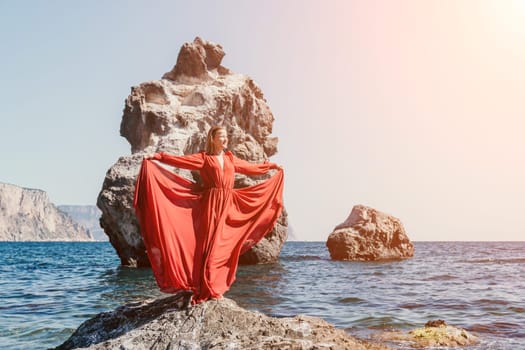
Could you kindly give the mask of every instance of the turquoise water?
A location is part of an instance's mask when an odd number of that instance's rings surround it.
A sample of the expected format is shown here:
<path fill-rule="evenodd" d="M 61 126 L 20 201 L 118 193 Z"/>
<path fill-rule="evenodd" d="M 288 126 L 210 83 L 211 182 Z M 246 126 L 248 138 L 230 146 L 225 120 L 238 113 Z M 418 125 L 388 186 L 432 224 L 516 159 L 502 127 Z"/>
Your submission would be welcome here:
<path fill-rule="evenodd" d="M 321 317 L 354 335 L 366 338 L 381 330 L 400 329 L 406 330 L 421 326 L 430 319 L 441 319 L 474 332 L 483 340 L 480 344 L 468 349 L 525 349 L 525 242 L 415 242 L 416 252 L 414 258 L 403 261 L 379 263 L 359 263 L 331 261 L 323 242 L 287 242 L 276 265 L 240 266 L 235 284 L 226 296 L 237 301 L 241 306 L 275 316 L 287 316 L 305 314 Z M 44 349 L 59 345 L 86 319 L 100 312 L 107 311 L 125 303 L 162 295 L 157 289 L 150 270 L 122 268 L 110 243 L 19 243 L 1 242 L 0 248 L 0 349 Z"/>

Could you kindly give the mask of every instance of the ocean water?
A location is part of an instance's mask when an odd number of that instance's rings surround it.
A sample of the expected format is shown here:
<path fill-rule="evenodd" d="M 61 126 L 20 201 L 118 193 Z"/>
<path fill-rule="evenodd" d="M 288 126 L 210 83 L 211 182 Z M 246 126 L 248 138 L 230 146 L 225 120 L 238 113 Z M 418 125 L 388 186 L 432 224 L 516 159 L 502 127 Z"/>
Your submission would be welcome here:
<path fill-rule="evenodd" d="M 415 257 L 402 261 L 360 263 L 331 261 L 323 242 L 287 242 L 282 250 L 280 262 L 272 265 L 239 266 L 237 280 L 227 296 L 245 308 L 260 311 L 273 316 L 289 316 L 304 314 L 321 317 L 352 335 L 367 339 L 384 330 L 407 330 L 422 326 L 430 319 L 444 319 L 449 323 L 469 330 L 479 336 L 481 344 L 467 348 L 473 350 L 499 349 L 510 350 L 525 349 L 525 242 L 415 242 Z M 0 250 L 0 349 L 44 349 L 60 345 L 84 321 L 95 314 L 110 310 L 125 303 L 163 295 L 157 289 L 150 269 L 121 268 L 114 251 L 108 242 L 84 243 L 19 243 L 1 242 Z M 402 345 L 392 344 L 399 349 L 404 349 Z"/>

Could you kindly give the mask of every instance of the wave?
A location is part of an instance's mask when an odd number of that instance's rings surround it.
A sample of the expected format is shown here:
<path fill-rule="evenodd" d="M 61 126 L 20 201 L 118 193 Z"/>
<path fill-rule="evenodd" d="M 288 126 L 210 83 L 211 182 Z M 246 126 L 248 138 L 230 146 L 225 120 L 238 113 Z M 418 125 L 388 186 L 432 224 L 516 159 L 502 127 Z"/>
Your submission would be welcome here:
<path fill-rule="evenodd" d="M 390 329 L 398 327 L 402 324 L 407 323 L 400 320 L 393 316 L 365 316 L 367 317 L 358 318 L 352 321 L 355 323 L 373 330 L 379 330 Z"/>
<path fill-rule="evenodd" d="M 501 264 L 516 263 L 518 264 L 525 263 L 525 258 L 490 258 L 486 259 L 480 259 L 466 260 L 460 261 L 464 263 L 485 264 L 489 263 L 492 264 Z"/>
<path fill-rule="evenodd" d="M 445 300 L 441 300 L 439 301 L 433 302 L 428 304 L 429 308 L 431 307 L 432 308 L 438 310 L 467 310 L 471 309 L 472 306 L 467 303 L 463 304 L 459 303 L 456 301 L 452 301 L 448 302 Z"/>
<path fill-rule="evenodd" d="M 446 274 L 442 275 L 432 276 L 430 277 L 423 280 L 425 281 L 444 281 L 456 279 L 458 278 L 457 276 Z"/>
<path fill-rule="evenodd" d="M 518 313 L 525 313 L 525 308 L 520 307 L 516 307 L 512 306 L 507 308 L 510 309 L 508 310 Z"/>
<path fill-rule="evenodd" d="M 481 324 L 476 324 L 471 326 L 466 329 L 473 332 L 483 333 L 487 333 L 499 336 L 518 338 L 525 338 L 525 333 L 521 324 L 506 322 L 493 322 L 495 323 Z"/>
<path fill-rule="evenodd" d="M 476 301 L 475 300 L 474 304 L 491 305 L 507 305 L 510 303 L 508 302 L 503 300 L 495 299 L 480 299 Z"/>
<path fill-rule="evenodd" d="M 416 303 L 403 303 L 405 304 L 400 304 L 399 307 L 405 309 L 412 309 L 423 308 L 427 306 L 426 304 Z"/>
<path fill-rule="evenodd" d="M 296 261 L 315 260 L 325 260 L 325 259 L 319 256 L 313 255 L 300 255 L 298 256 L 292 256 L 280 257 L 280 259 L 287 261 Z"/>
<path fill-rule="evenodd" d="M 347 297 L 339 300 L 340 303 L 362 303 L 367 301 L 357 297 Z"/>

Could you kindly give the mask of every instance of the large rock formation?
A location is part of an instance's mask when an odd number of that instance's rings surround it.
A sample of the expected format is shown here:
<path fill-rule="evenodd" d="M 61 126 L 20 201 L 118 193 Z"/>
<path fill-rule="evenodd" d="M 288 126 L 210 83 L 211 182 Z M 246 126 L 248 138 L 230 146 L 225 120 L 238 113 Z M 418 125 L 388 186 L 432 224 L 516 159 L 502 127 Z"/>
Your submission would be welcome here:
<path fill-rule="evenodd" d="M 414 247 L 407 235 L 399 219 L 378 211 L 372 208 L 361 205 L 355 205 L 346 221 L 335 227 L 334 231 L 330 234 L 326 244 L 333 260 L 345 260 L 368 261 L 400 259 L 412 257 L 414 253 Z"/>
<path fill-rule="evenodd" d="M 319 318 L 304 316 L 298 316 L 291 318 L 272 318 L 257 312 L 245 310 L 229 299 L 211 300 L 184 310 L 185 296 L 181 294 L 170 297 L 121 307 L 111 312 L 100 314 L 82 324 L 69 339 L 55 349 L 62 350 L 79 348 L 96 349 L 230 349 L 254 350 L 275 349 L 317 349 L 388 350 L 385 346 L 355 339 Z"/>
<path fill-rule="evenodd" d="M 94 240 L 99 241 L 107 241 L 108 239 L 103 230 L 101 229 L 99 221 L 100 220 L 101 212 L 95 205 L 59 205 L 58 209 L 66 213 L 76 222 L 89 231 Z"/>
<path fill-rule="evenodd" d="M 175 67 L 159 80 L 146 82 L 132 88 L 125 103 L 120 132 L 130 143 L 132 154 L 120 158 L 108 171 L 97 202 L 98 207 L 102 210 L 101 224 L 124 265 L 133 266 L 148 266 L 149 264 L 132 205 L 135 181 L 144 155 L 162 151 L 178 155 L 194 153 L 204 149 L 207 132 L 212 125 L 223 125 L 228 131 L 231 149 L 236 156 L 252 162 L 263 162 L 277 152 L 277 138 L 271 137 L 273 117 L 260 89 L 251 78 L 240 74 L 235 74 L 220 65 L 224 52 L 221 46 L 196 38 L 193 43 L 187 43 L 182 46 Z M 248 253 L 248 257 L 241 257 L 241 263 L 275 262 L 286 239 L 286 210 L 272 232 Z M 239 175 L 236 179 L 236 186 L 241 187 L 254 184 L 265 176 L 254 179 Z M 199 173 L 175 169 L 180 175 L 199 182 Z"/>
<path fill-rule="evenodd" d="M 24 188 L 9 184 L 4 183 L 0 183 L 0 241 L 91 241 L 92 239 L 88 231 L 74 221 L 66 214 L 57 209 L 49 200 L 48 194 L 41 190 Z"/>

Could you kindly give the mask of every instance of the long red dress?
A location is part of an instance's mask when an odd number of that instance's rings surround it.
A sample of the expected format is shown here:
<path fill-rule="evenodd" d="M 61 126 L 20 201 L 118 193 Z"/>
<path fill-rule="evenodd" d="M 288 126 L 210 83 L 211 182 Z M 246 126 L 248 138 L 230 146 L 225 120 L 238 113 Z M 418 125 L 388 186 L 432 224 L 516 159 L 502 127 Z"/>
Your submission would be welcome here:
<path fill-rule="evenodd" d="M 284 172 L 280 170 L 270 178 L 256 185 L 238 189 L 233 189 L 235 172 L 251 175 L 265 174 L 270 168 L 270 163 L 252 164 L 236 157 L 228 150 L 224 155 L 224 164 L 222 169 L 216 156 L 208 155 L 204 152 L 183 156 L 175 156 L 164 153 L 157 153 L 154 158 L 164 163 L 181 168 L 201 171 L 202 187 L 170 171 L 150 160 L 144 160 L 136 184 L 134 205 L 148 255 L 157 284 L 163 292 L 174 293 L 183 290 L 193 290 L 193 304 L 212 298 L 217 298 L 227 291 L 234 281 L 240 254 L 244 253 L 271 231 L 282 211 L 282 197 L 284 178 Z"/>

